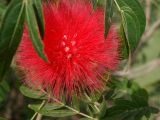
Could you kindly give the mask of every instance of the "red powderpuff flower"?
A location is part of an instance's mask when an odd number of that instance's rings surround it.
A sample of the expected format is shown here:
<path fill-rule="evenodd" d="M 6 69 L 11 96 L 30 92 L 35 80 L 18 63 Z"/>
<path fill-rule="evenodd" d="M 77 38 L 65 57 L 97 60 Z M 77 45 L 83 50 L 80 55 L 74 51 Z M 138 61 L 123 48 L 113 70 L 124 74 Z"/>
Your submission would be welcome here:
<path fill-rule="evenodd" d="M 27 84 L 34 84 L 36 87 L 41 86 L 45 89 L 49 87 L 53 95 L 57 96 L 61 95 L 70 96 L 74 93 L 79 94 L 86 90 L 92 92 L 98 90 L 102 90 L 105 85 L 104 80 L 102 80 L 102 77 L 107 70 L 114 70 L 118 62 L 118 48 L 119 42 L 117 34 L 112 26 L 105 41 L 104 36 L 104 19 L 103 10 L 98 8 L 95 12 L 90 5 L 91 4 L 78 1 L 72 3 L 68 1 L 60 1 L 59 6 L 57 6 L 51 3 L 44 5 L 45 31 L 43 41 L 44 47 L 44 51 L 48 59 L 48 62 L 43 61 L 37 54 L 32 46 L 32 44 L 26 29 L 24 31 L 23 37 L 19 49 L 17 53 L 17 62 L 19 67 L 25 71 L 25 80 Z"/>

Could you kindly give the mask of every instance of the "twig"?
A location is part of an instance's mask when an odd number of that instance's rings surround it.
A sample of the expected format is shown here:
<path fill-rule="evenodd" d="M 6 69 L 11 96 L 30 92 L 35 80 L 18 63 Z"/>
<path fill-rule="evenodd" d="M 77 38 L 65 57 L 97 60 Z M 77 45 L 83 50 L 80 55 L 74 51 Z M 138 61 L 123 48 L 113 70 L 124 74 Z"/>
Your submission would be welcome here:
<path fill-rule="evenodd" d="M 147 21 L 146 29 L 148 29 L 150 21 L 151 9 L 151 0 L 146 0 L 146 7 L 145 11 L 146 15 L 146 23 Z"/>
<path fill-rule="evenodd" d="M 158 67 L 160 66 L 160 59 L 156 59 L 158 60 L 154 60 L 150 62 L 148 62 L 148 63 L 137 68 L 138 67 L 134 68 L 133 68 L 126 72 L 120 71 L 114 73 L 114 75 L 121 76 L 125 76 L 129 78 L 130 79 L 136 78 L 137 77 L 148 73 L 152 71 Z"/>
<path fill-rule="evenodd" d="M 100 112 L 100 110 L 94 102 L 94 106 L 93 104 L 94 108 L 98 111 L 96 112 Z M 86 98 L 91 102 L 92 101 L 90 97 L 85 93 Z"/>
<path fill-rule="evenodd" d="M 150 39 L 150 37 L 160 25 L 160 18 L 158 18 L 157 21 L 155 21 L 153 25 L 150 27 L 148 31 L 146 31 L 146 33 L 142 36 L 141 43 L 142 44 L 148 40 L 149 37 Z"/>
<path fill-rule="evenodd" d="M 149 37 L 150 38 L 160 25 L 160 18 L 156 18 L 158 19 L 152 24 L 154 25 L 150 25 L 151 10 L 151 4 L 152 0 L 146 0 L 146 7 L 145 11 L 146 17 L 146 21 L 147 23 L 145 31 L 136 49 L 133 55 L 132 56 L 132 62 L 131 63 L 132 65 L 138 52 L 145 42 L 146 43 L 149 39 L 150 41 Z"/>
<path fill-rule="evenodd" d="M 73 111 L 78 114 L 85 117 L 90 119 L 93 120 L 97 120 L 97 119 L 90 116 L 79 111 L 71 107 L 66 105 L 60 101 L 55 98 L 51 97 L 53 100 L 61 105 L 62 105 L 72 111 Z"/>
<path fill-rule="evenodd" d="M 42 115 L 40 114 L 38 114 L 36 120 L 41 120 L 42 119 Z"/>
<path fill-rule="evenodd" d="M 79 111 L 67 105 L 55 98 L 50 96 L 49 98 L 61 105 L 70 110 L 76 113 L 77 114 L 78 114 L 84 117 L 88 118 L 92 120 L 99 120 L 96 118 L 94 118 L 90 116 Z M 46 94 L 47 96 L 47 92 L 46 91 L 42 91 Z"/>
<path fill-rule="evenodd" d="M 38 111 L 41 110 L 44 105 L 45 105 L 46 101 L 45 100 L 43 101 L 42 102 L 39 108 L 38 107 Z M 37 112 L 35 112 L 35 113 L 30 120 L 34 120 L 39 113 Z"/>
<path fill-rule="evenodd" d="M 140 49 L 144 43 L 146 43 L 149 39 L 150 41 L 149 37 L 150 38 L 160 25 L 160 18 L 158 18 L 156 22 L 148 29 L 150 30 L 146 30 L 146 31 L 142 37 L 133 55 L 132 56 L 132 64 L 134 62 L 135 58 L 135 57 Z"/>
<path fill-rule="evenodd" d="M 160 120 L 160 112 L 155 118 L 154 120 Z"/>

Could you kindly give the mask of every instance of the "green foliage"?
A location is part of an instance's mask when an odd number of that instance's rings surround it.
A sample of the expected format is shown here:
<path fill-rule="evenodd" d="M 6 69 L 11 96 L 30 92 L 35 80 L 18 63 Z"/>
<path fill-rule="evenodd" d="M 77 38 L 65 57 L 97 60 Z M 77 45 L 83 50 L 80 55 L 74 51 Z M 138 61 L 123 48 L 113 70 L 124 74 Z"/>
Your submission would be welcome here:
<path fill-rule="evenodd" d="M 116 99 L 114 102 L 114 105 L 106 110 L 106 118 L 108 118 L 110 120 L 129 120 L 127 119 L 132 120 L 141 120 L 142 117 L 145 116 L 148 118 L 150 117 L 152 113 L 158 113 L 158 109 L 154 108 L 155 107 L 150 107 L 148 104 L 148 96 L 147 92 L 143 89 L 141 89 L 137 91 L 131 95 L 131 99 L 129 100 L 127 100 L 123 98 Z"/>
<path fill-rule="evenodd" d="M 79 120 L 90 120 L 92 119 L 86 118 L 82 118 Z"/>
<path fill-rule="evenodd" d="M 142 117 L 145 116 L 148 118 L 153 114 L 158 113 L 159 110 L 158 109 L 148 105 L 149 98 L 148 94 L 146 90 L 139 87 L 135 82 L 126 80 L 119 80 L 115 79 L 110 81 L 109 80 L 108 86 L 107 84 L 108 88 L 107 90 L 104 94 L 106 100 L 109 101 L 114 101 L 114 104 L 107 108 L 105 114 L 106 115 L 102 118 L 100 119 L 105 120 L 105 119 L 112 120 L 141 120 Z M 111 91 L 113 92 L 110 92 Z"/>
<path fill-rule="evenodd" d="M 0 55 L 0 79 L 1 81 L 5 74 L 8 70 L 12 61 L 14 55 L 16 51 L 21 40 L 22 35 L 23 31 L 24 22 L 25 18 L 28 26 L 28 30 L 30 34 L 33 45 L 38 54 L 42 59 L 47 60 L 47 59 L 43 53 L 43 47 L 40 36 L 38 32 L 39 31 L 40 31 L 42 37 L 43 37 L 44 31 L 43 15 L 42 11 L 41 0 L 34 0 L 36 1 L 28 0 L 12 0 L 7 9 L 3 18 L 2 23 L 0 30 L 0 50 L 1 48 Z M 0 3 L 0 10 L 3 10 L 3 7 Z"/>
<path fill-rule="evenodd" d="M 0 103 L 4 101 L 6 98 L 6 93 L 7 95 L 10 90 L 10 88 L 7 82 L 7 81 L 4 80 L 0 82 Z M 1 105 L 0 104 L 0 106 L 1 106 Z"/>
<path fill-rule="evenodd" d="M 103 97 L 103 100 L 101 104 L 100 109 L 99 119 L 103 119 L 106 115 L 104 114 L 106 114 L 107 106 L 107 102 Z"/>
<path fill-rule="evenodd" d="M 47 59 L 43 53 L 43 47 L 42 42 L 40 36 L 38 32 L 38 27 L 36 19 L 36 17 L 32 3 L 33 1 L 29 0 L 27 1 L 25 1 L 26 13 L 26 18 L 28 29 L 33 45 L 39 56 L 45 60 L 47 60 Z M 36 6 L 36 12 L 38 10 L 37 9 L 41 9 L 38 7 L 39 6 L 39 3 L 40 2 L 34 2 L 34 5 L 37 3 L 38 5 L 36 5 L 37 7 Z M 35 13 L 39 16 L 37 18 L 41 17 L 43 15 L 39 14 L 36 13 L 38 12 Z M 41 27 L 43 27 L 43 24 L 41 22 L 37 22 L 39 23 Z M 43 30 L 45 28 L 40 29 L 42 34 L 43 34 Z"/>
<path fill-rule="evenodd" d="M 2 17 L 4 12 L 6 8 L 5 4 L 2 2 L 0 2 L 0 23 L 2 21 Z"/>
<path fill-rule="evenodd" d="M 40 111 L 50 111 L 59 109 L 65 106 L 63 105 L 61 105 L 57 103 L 47 103 L 47 105 L 46 103 Z M 30 104 L 29 107 L 30 108 L 36 111 L 38 111 L 38 109 L 41 104 Z"/>
<path fill-rule="evenodd" d="M 96 10 L 98 2 L 98 0 L 92 0 L 93 8 L 95 10 Z"/>
<path fill-rule="evenodd" d="M 29 105 L 29 108 L 45 116 L 56 117 L 63 117 L 70 116 L 78 114 L 82 116 L 82 120 L 92 119 L 107 120 L 105 119 L 112 120 L 129 120 L 127 119 L 136 120 L 140 120 L 144 116 L 148 118 L 153 114 L 157 113 L 159 110 L 149 105 L 148 100 L 149 102 L 149 97 L 147 92 L 146 90 L 141 88 L 134 82 L 127 80 L 128 79 L 123 80 L 119 80 L 115 78 L 115 79 L 109 81 L 107 85 L 107 89 L 102 95 L 102 100 L 98 99 L 96 100 L 98 101 L 92 100 L 92 96 L 87 95 L 85 94 L 82 98 L 80 102 L 72 102 L 72 105 L 70 106 L 64 103 L 64 101 L 60 101 L 55 98 L 49 97 L 49 95 L 45 92 L 44 91 L 44 96 L 48 96 L 48 97 L 44 99 L 50 99 L 54 101 L 50 103 L 47 103 L 40 109 L 41 104 L 33 104 Z M 31 90 L 25 86 L 21 86 L 21 91 L 24 95 L 29 97 L 31 98 L 35 98 L 35 95 L 41 92 Z M 83 111 L 87 111 L 85 113 L 81 112 L 80 108 L 83 107 Z M 113 101 L 113 104 L 110 104 L 111 101 Z M 110 94 L 110 91 L 114 91 L 112 92 Z M 75 108 L 74 106 L 79 106 Z M 38 98 L 41 99 L 41 97 Z"/>
<path fill-rule="evenodd" d="M 133 92 L 141 88 L 133 81 L 130 81 L 125 78 L 126 79 L 120 79 L 120 80 L 116 78 L 112 78 L 107 84 L 107 88 L 105 92 L 103 94 L 106 100 L 111 100 L 122 97 L 125 97 L 132 94 Z"/>
<path fill-rule="evenodd" d="M 143 32 L 144 32 L 146 23 L 145 15 L 141 6 L 137 0 L 114 0 L 115 4 L 116 4 L 117 8 L 119 11 L 121 16 L 123 28 L 125 33 L 126 39 L 127 37 L 127 43 L 125 40 L 125 45 L 128 46 L 129 50 L 127 51 L 133 52 L 138 44 Z"/>
<path fill-rule="evenodd" d="M 77 114 L 79 114 L 83 116 L 83 115 L 88 117 L 89 116 L 83 113 L 80 113 L 82 112 L 78 109 L 76 109 L 74 108 L 69 106 L 61 101 L 60 101 L 57 99 L 52 97 L 48 97 L 50 96 L 45 92 L 42 93 L 39 89 L 39 91 L 37 90 L 33 91 L 35 90 L 30 90 L 30 89 L 24 86 L 21 86 L 20 89 L 21 93 L 26 96 L 34 99 L 46 99 L 46 102 L 49 98 L 50 99 L 54 102 L 52 103 L 46 103 L 46 104 L 42 106 L 42 104 L 33 104 L 29 105 L 29 109 L 30 108 L 36 112 L 37 112 L 45 116 L 56 117 L 62 117 L 71 116 Z M 39 96 L 36 95 L 39 94 Z M 79 103 L 74 103 L 77 104 Z M 47 97 L 44 97 L 45 96 Z"/>
<path fill-rule="evenodd" d="M 20 89 L 21 93 L 27 97 L 37 99 L 47 99 L 47 97 L 42 91 L 38 90 L 33 90 L 30 88 L 23 86 L 21 86 Z"/>
<path fill-rule="evenodd" d="M 104 37 L 106 38 L 111 24 L 111 20 L 113 13 L 113 0 L 105 0 L 105 24 Z"/>
<path fill-rule="evenodd" d="M 4 118 L 0 117 L 0 120 L 7 120 Z"/>
<path fill-rule="evenodd" d="M 119 29 L 119 34 L 121 41 L 120 40 L 121 45 L 120 52 L 121 50 L 121 55 L 122 59 L 124 59 L 128 58 L 128 57 L 130 53 L 129 46 L 127 44 L 127 40 L 124 29 L 122 24 L 121 22 L 120 31 Z"/>
<path fill-rule="evenodd" d="M 75 113 L 77 112 L 64 108 L 63 109 L 64 105 L 59 104 L 55 103 L 49 103 L 45 105 L 44 106 L 42 109 L 38 110 L 40 105 L 42 104 L 30 105 L 29 104 L 29 108 L 30 108 L 35 111 L 45 116 L 56 117 L 63 117 L 72 116 L 78 113 Z"/>
<path fill-rule="evenodd" d="M 24 16 L 25 16 L 24 11 L 25 13 L 24 5 L 22 0 L 13 0 L 10 4 L 6 11 L 6 13 L 3 19 L 2 23 L 3 23 L 0 30 L 0 57 L 0 79 L 1 81 L 5 73 L 9 68 L 10 65 L 12 61 L 12 59 L 17 49 L 18 45 L 20 42 L 23 30 Z"/>
<path fill-rule="evenodd" d="M 39 28 L 40 33 L 42 38 L 43 38 L 44 32 L 44 21 L 43 16 L 42 5 L 42 1 L 40 0 L 33 0 L 33 6 L 34 10 L 37 20 L 37 21 Z"/>

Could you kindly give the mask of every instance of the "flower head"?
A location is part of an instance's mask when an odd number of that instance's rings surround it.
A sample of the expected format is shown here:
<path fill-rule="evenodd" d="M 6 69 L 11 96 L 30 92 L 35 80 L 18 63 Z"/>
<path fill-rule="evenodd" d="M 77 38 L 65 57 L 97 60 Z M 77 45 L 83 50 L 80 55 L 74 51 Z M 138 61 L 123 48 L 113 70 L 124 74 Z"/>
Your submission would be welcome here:
<path fill-rule="evenodd" d="M 44 47 L 44 51 L 48 59 L 48 62 L 43 61 L 37 54 L 32 46 L 27 29 L 24 30 L 23 38 L 17 53 L 17 62 L 19 67 L 25 71 L 25 79 L 26 83 L 31 84 L 38 86 L 40 85 L 44 88 L 49 87 L 52 93 L 56 96 L 63 95 L 70 96 L 74 93 L 78 94 L 82 92 L 87 90 L 92 92 L 96 90 L 101 90 L 105 85 L 102 77 L 107 70 L 114 70 L 118 62 L 118 47 L 119 43 L 117 34 L 113 26 L 111 27 L 105 41 L 104 36 L 104 19 L 103 10 L 99 8 L 95 11 L 94 11 L 89 3 L 85 3 L 81 1 L 73 2 L 69 2 L 69 0 L 61 0 L 58 7 L 51 3 L 44 5 L 44 9 L 45 31 L 43 41 Z"/>

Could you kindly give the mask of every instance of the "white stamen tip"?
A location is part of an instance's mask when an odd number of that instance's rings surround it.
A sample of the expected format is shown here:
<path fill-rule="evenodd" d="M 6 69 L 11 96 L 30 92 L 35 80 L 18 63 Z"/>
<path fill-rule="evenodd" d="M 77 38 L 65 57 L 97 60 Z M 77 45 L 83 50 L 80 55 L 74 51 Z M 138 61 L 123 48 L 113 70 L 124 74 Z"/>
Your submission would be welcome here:
<path fill-rule="evenodd" d="M 66 47 L 64 48 L 65 52 L 67 52 L 71 49 L 68 47 Z"/>
<path fill-rule="evenodd" d="M 66 39 L 67 39 L 67 35 L 64 35 L 63 38 Z"/>
<path fill-rule="evenodd" d="M 67 57 L 68 59 L 72 58 L 72 54 L 69 54 Z"/>
<path fill-rule="evenodd" d="M 74 46 L 76 43 L 76 41 L 71 41 L 72 46 Z"/>
<path fill-rule="evenodd" d="M 62 40 L 62 45 L 65 46 L 67 44 L 63 41 Z"/>

